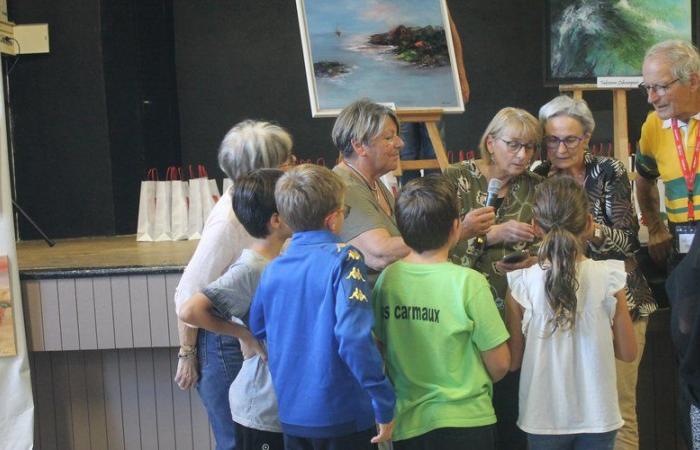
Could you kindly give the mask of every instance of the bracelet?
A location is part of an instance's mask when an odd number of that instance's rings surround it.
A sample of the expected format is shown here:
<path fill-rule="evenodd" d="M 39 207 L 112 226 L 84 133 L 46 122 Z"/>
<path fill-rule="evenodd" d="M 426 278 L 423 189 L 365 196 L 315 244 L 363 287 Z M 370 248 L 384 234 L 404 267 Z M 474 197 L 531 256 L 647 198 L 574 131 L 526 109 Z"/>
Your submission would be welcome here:
<path fill-rule="evenodd" d="M 185 359 L 190 357 L 195 356 L 197 351 L 196 346 L 192 345 L 181 345 L 178 355 L 178 358 Z"/>

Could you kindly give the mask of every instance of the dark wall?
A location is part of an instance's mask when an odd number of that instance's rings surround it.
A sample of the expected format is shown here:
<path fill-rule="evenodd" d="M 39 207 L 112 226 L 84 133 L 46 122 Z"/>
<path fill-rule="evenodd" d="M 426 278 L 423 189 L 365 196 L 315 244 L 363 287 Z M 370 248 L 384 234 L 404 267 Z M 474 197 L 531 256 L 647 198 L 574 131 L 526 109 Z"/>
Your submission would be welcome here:
<path fill-rule="evenodd" d="M 17 201 L 50 234 L 56 236 L 105 235 L 114 233 L 114 214 L 104 78 L 100 40 L 100 4 L 94 0 L 74 0 L 70 2 L 43 1 L 10 2 L 10 18 L 17 23 L 50 23 L 50 54 L 21 56 L 9 77 L 9 108 L 11 145 L 13 150 Z M 20 220 L 20 237 L 34 237 L 38 236 L 25 221 Z M 11 63 L 15 58 L 7 57 L 6 62 Z"/>
<path fill-rule="evenodd" d="M 12 123 L 11 134 L 17 200 L 49 236 L 57 238 L 96 235 L 130 234 L 135 232 L 140 182 L 147 167 L 164 167 L 181 163 L 174 62 L 172 2 L 165 0 L 73 0 L 67 1 L 23 0 L 10 3 L 10 19 L 18 23 L 48 23 L 50 32 L 50 54 L 21 56 L 9 77 L 9 114 Z M 19 219 L 19 236 L 23 239 L 37 238 L 38 234 L 25 220 Z M 15 58 L 5 57 L 7 63 L 12 64 Z"/>
<path fill-rule="evenodd" d="M 302 159 L 323 156 L 329 165 L 337 156 L 329 138 L 333 119 L 312 119 L 310 107 L 295 3 L 288 0 L 271 0 L 263 2 L 202 1 L 174 0 L 176 59 L 183 159 L 185 163 L 205 162 L 212 172 L 216 166 L 216 148 L 221 138 L 233 124 L 245 118 L 260 118 L 276 120 L 294 135 L 296 152 Z M 485 126 L 498 109 L 507 106 L 519 106 L 533 112 L 557 90 L 542 87 L 542 29 L 540 25 L 543 3 L 529 0 L 497 0 L 490 2 L 450 2 L 451 13 L 461 35 L 472 96 L 464 114 L 446 116 L 446 147 L 453 150 L 475 148 Z"/>
<path fill-rule="evenodd" d="M 9 111 L 18 200 L 53 237 L 135 233 L 139 183 L 147 167 L 203 162 L 217 179 L 223 176 L 216 166 L 216 150 L 223 135 L 234 124 L 245 118 L 274 120 L 289 129 L 294 136 L 296 153 L 304 159 L 323 157 L 330 166 L 337 156 L 329 138 L 333 120 L 311 118 L 295 1 L 287 0 L 243 1 L 224 0 L 10 0 L 10 18 L 18 23 L 45 22 L 50 23 L 51 54 L 22 56 L 10 76 Z M 472 95 L 464 114 L 446 116 L 446 143 L 448 150 L 476 149 L 482 131 L 496 111 L 505 106 L 519 106 L 535 114 L 540 106 L 558 93 L 556 88 L 543 86 L 543 28 L 544 0 L 494 0 L 490 2 L 452 1 L 449 7 L 460 32 Z M 586 94 L 599 124 L 593 142 L 611 142 L 612 94 L 603 92 Z M 630 139 L 635 142 L 648 107 L 642 97 L 631 93 L 629 104 Z M 34 238 L 38 235 L 25 223 L 20 221 L 20 238 Z"/>

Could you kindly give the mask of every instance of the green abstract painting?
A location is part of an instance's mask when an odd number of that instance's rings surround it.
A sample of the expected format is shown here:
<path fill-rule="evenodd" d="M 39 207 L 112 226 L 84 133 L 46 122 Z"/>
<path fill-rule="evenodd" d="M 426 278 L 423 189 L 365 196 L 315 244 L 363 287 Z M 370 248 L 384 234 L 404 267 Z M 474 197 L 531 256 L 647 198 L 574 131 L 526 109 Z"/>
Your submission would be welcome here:
<path fill-rule="evenodd" d="M 576 82 L 588 81 L 601 76 L 641 76 L 641 67 L 645 51 L 655 43 L 669 39 L 692 40 L 692 9 L 691 0 L 548 0 L 545 29 L 547 51 L 545 81 L 549 83 Z"/>

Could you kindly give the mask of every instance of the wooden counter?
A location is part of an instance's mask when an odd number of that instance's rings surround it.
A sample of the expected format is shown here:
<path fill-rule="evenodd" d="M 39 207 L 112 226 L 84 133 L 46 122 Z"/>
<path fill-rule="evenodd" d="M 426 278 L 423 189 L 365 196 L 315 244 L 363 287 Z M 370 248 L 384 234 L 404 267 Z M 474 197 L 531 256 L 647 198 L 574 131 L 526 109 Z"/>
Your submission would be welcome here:
<path fill-rule="evenodd" d="M 87 276 L 103 274 L 150 272 L 159 271 L 181 271 L 188 262 L 199 240 L 189 241 L 138 242 L 134 235 L 108 237 L 67 239 L 57 240 L 55 247 L 50 247 L 43 241 L 26 241 L 17 243 L 17 250 L 20 274 L 24 277 L 49 277 L 54 278 L 61 272 L 71 272 L 78 276 Z"/>

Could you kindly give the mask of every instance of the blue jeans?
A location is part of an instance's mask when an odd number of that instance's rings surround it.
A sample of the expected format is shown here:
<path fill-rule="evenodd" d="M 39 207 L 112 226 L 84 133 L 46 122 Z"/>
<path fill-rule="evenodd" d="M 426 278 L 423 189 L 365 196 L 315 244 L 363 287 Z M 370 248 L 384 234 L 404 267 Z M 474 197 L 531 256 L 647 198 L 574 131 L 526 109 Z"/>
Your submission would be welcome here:
<path fill-rule="evenodd" d="M 232 419 L 228 396 L 229 388 L 241 368 L 243 359 L 238 340 L 230 336 L 218 335 L 200 328 L 198 335 L 198 358 L 200 374 L 197 390 L 206 409 L 213 433 L 216 438 L 216 450 L 232 450 L 236 449 L 234 423 Z"/>
<path fill-rule="evenodd" d="M 527 434 L 528 441 L 530 450 L 612 450 L 614 447 L 617 430 L 603 433 L 586 433 L 562 435 L 549 435 Z"/>
<path fill-rule="evenodd" d="M 413 160 L 432 159 L 436 158 L 435 152 L 426 127 L 424 123 L 411 122 L 401 123 L 400 131 L 401 137 L 405 144 L 400 153 L 400 160 Z M 409 181 L 420 176 L 420 171 L 405 171 L 401 177 L 401 182 L 403 186 Z M 441 136 L 443 134 L 444 128 L 441 121 L 439 127 Z M 439 173 L 439 170 L 426 170 L 426 173 Z"/>

